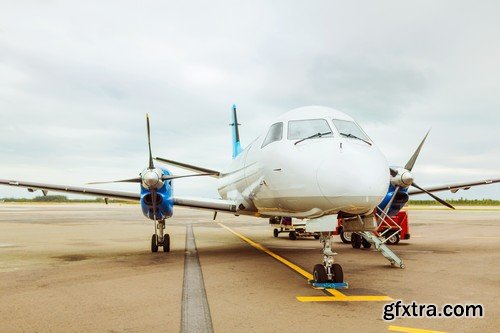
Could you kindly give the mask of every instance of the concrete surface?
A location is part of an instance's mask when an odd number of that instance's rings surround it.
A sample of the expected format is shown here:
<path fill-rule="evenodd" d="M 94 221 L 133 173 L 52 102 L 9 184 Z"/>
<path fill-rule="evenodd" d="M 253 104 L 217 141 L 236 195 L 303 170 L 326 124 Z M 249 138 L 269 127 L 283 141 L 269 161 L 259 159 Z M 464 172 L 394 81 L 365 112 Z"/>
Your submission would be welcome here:
<path fill-rule="evenodd" d="M 213 326 L 215 332 L 257 332 L 348 331 L 381 332 L 399 329 L 395 326 L 452 332 L 498 332 L 500 309 L 498 300 L 500 288 L 500 211 L 446 211 L 420 210 L 410 211 L 411 239 L 392 247 L 405 261 L 406 269 L 392 268 L 376 250 L 355 249 L 336 240 L 335 250 L 350 288 L 342 292 L 346 295 L 383 295 L 408 302 L 434 303 L 441 306 L 447 303 L 482 303 L 485 308 L 485 318 L 399 319 L 389 323 L 382 320 L 383 302 L 299 302 L 296 296 L 325 296 L 324 291 L 312 289 L 301 275 L 243 241 L 217 223 L 221 223 L 310 272 L 315 264 L 321 262 L 320 243 L 312 238 L 292 241 L 284 234 L 274 239 L 267 220 L 219 214 L 216 222 L 212 222 L 212 213 L 177 208 L 175 218 L 168 220 L 167 229 L 171 236 L 171 253 L 150 253 L 149 243 L 153 228 L 152 223 L 143 218 L 137 205 L 68 204 L 64 205 L 19 205 L 1 203 L 0 208 L 0 332 L 153 332 L 179 332 L 181 321 L 186 225 L 192 223 Z"/>

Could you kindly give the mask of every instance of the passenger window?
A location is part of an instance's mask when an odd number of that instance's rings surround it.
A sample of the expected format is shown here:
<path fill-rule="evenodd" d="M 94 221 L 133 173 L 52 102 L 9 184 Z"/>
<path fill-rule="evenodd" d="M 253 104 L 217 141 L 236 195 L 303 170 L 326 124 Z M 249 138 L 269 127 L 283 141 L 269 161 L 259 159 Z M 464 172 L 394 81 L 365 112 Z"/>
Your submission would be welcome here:
<path fill-rule="evenodd" d="M 332 136 L 332 132 L 330 127 L 325 119 L 311 119 L 307 120 L 301 120 L 289 121 L 288 126 L 288 130 L 287 139 L 292 140 L 303 139 L 319 133 L 324 134 L 320 137 L 325 137 Z"/>
<path fill-rule="evenodd" d="M 271 126 L 265 138 L 261 147 L 262 148 L 273 142 L 282 140 L 283 134 L 283 123 L 279 122 L 281 123 L 276 123 Z"/>

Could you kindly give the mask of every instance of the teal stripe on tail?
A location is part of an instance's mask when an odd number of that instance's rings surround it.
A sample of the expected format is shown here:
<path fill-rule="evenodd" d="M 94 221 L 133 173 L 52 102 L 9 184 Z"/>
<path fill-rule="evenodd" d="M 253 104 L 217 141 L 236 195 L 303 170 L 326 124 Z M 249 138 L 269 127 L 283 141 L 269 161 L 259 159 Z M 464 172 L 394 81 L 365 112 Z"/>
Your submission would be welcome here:
<path fill-rule="evenodd" d="M 237 105 L 233 104 L 232 111 L 232 120 L 233 122 L 229 125 L 233 127 L 232 128 L 233 150 L 232 155 L 233 159 L 237 157 L 241 152 L 242 150 L 240 142 L 239 131 L 239 125 L 240 125 L 237 120 L 237 115 L 236 106 Z"/>

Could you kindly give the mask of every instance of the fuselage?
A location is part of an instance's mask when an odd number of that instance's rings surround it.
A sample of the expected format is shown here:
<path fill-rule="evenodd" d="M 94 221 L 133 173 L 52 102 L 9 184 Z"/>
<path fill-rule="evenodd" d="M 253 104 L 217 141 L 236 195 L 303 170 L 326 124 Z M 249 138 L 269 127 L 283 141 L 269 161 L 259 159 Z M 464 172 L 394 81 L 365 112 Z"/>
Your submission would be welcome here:
<path fill-rule="evenodd" d="M 312 218 L 342 212 L 353 214 L 363 214 L 371 212 L 386 196 L 390 182 L 387 160 L 377 147 L 354 121 L 351 117 L 339 111 L 329 108 L 317 106 L 308 106 L 289 111 L 265 127 L 263 133 L 243 150 L 220 175 L 218 189 L 222 198 L 238 201 L 241 214 L 249 214 L 257 216 L 289 216 L 301 218 Z M 319 133 L 322 134 L 302 141 L 301 140 Z"/>

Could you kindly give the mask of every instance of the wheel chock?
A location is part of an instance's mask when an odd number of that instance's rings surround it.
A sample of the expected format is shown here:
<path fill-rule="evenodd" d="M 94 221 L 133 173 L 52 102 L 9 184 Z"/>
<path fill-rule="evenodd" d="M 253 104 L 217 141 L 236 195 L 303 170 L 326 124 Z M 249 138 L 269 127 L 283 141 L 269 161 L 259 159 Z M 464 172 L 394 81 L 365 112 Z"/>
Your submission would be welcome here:
<path fill-rule="evenodd" d="M 339 283 L 329 282 L 320 283 L 315 281 L 316 280 L 308 280 L 308 283 L 312 285 L 315 289 L 347 289 L 348 287 L 348 283 L 346 282 Z"/>

